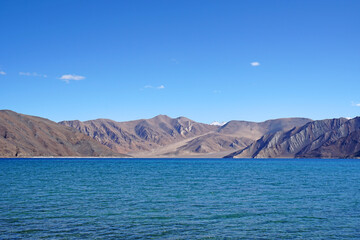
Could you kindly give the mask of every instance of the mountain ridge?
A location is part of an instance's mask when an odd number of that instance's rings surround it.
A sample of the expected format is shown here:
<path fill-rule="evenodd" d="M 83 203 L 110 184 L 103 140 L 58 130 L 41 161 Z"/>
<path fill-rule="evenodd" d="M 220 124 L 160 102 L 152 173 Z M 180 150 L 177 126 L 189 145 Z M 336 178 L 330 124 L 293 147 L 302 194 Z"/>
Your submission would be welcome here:
<path fill-rule="evenodd" d="M 346 154 L 340 154 L 341 143 L 337 141 L 344 137 L 347 137 L 360 129 L 360 118 L 358 117 L 349 120 L 344 118 L 319 120 L 310 122 L 301 127 L 296 127 L 288 131 L 280 131 L 270 134 L 265 135 L 255 142 L 243 149 L 230 154 L 224 157 L 233 158 L 289 158 L 320 157 L 318 158 L 331 157 L 339 158 L 342 157 L 349 157 L 356 153 L 349 152 Z M 332 154 L 327 154 L 323 149 L 323 154 L 320 154 L 321 150 L 330 145 L 338 145 L 338 151 L 333 150 Z M 357 149 L 355 145 L 354 149 Z M 356 137 L 357 135 L 352 136 Z"/>
<path fill-rule="evenodd" d="M 103 144 L 118 152 L 124 153 L 136 156 L 148 157 L 159 156 L 171 156 L 175 157 L 184 156 L 191 156 L 221 152 L 233 151 L 246 146 L 264 134 L 279 129 L 287 129 L 295 125 L 298 126 L 310 121 L 312 119 L 300 118 L 288 118 L 271 120 L 264 122 L 231 121 L 222 126 L 199 123 L 185 117 L 171 118 L 165 115 L 159 115 L 149 119 L 142 119 L 124 122 L 118 122 L 111 120 L 98 119 L 81 122 L 79 121 L 63 121 L 59 123 L 61 124 L 72 127 L 83 133 L 87 134 Z M 165 153 L 162 148 L 170 145 L 174 146 Z M 253 127 L 247 128 L 248 124 Z M 181 141 L 182 145 L 177 144 Z M 235 127 L 237 131 L 233 132 Z"/>
<path fill-rule="evenodd" d="M 159 157 L 211 157 L 244 158 L 354 158 L 360 157 L 360 116 L 350 119 L 342 118 L 315 120 L 304 118 L 287 118 L 273 119 L 261 122 L 253 122 L 232 120 L 221 126 L 202 123 L 197 122 L 185 117 L 172 118 L 166 115 L 158 115 L 149 119 L 140 119 L 123 122 L 118 122 L 110 119 L 100 118 L 93 120 L 81 121 L 77 120 L 56 122 L 44 118 L 16 113 L 10 110 L 0 110 L 0 156 L 7 157 L 58 156 L 89 157 L 142 157 L 146 158 Z"/>
<path fill-rule="evenodd" d="M 44 118 L 16 113 L 10 110 L 0 110 L 0 156 L 5 157 L 22 157 L 45 156 L 62 156 L 85 157 L 89 156 L 94 157 L 127 157 L 129 156 L 117 153 L 87 136 L 71 128 L 59 124 Z"/>

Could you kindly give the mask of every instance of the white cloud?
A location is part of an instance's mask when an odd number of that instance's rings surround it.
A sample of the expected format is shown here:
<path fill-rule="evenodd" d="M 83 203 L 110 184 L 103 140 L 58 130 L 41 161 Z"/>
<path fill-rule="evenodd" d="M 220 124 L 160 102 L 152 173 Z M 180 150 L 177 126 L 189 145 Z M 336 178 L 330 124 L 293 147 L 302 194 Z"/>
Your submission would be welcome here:
<path fill-rule="evenodd" d="M 67 75 L 63 75 L 58 79 L 65 81 L 67 83 L 68 83 L 72 80 L 77 81 L 85 79 L 85 77 L 84 76 L 69 74 L 65 74 Z"/>
<path fill-rule="evenodd" d="M 251 64 L 250 62 L 251 66 L 256 67 L 256 66 L 260 66 L 260 63 L 258 62 L 251 62 Z"/>
<path fill-rule="evenodd" d="M 165 87 L 166 86 L 162 85 L 155 87 L 151 85 L 146 85 L 142 88 L 145 89 L 160 89 L 158 90 L 163 89 L 165 89 Z"/>
<path fill-rule="evenodd" d="M 44 74 L 39 74 L 35 72 L 32 73 L 28 72 L 19 72 L 19 75 L 26 76 L 42 77 L 46 78 L 48 76 Z"/>
<path fill-rule="evenodd" d="M 360 103 L 354 103 L 354 105 L 352 106 L 360 107 Z"/>
<path fill-rule="evenodd" d="M 0 75 L 5 75 L 7 74 L 3 71 L 0 71 Z"/>

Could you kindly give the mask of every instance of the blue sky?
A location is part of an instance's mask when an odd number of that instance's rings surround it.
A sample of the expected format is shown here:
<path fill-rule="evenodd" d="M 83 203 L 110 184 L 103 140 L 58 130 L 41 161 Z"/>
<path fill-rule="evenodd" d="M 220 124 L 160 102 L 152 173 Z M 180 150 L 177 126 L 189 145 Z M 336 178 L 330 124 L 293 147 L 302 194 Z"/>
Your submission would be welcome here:
<path fill-rule="evenodd" d="M 77 119 L 84 120 L 99 118 L 108 118 L 120 121 L 152 117 L 159 114 L 164 114 L 174 117 L 183 116 L 202 122 L 237 120 L 261 121 L 281 117 L 308 117 L 314 119 L 360 116 L 360 0 L 299 0 L 187 1 L 94 1 L 56 0 L 30 1 L 2 0 L 0 4 L 0 82 L 1 86 L 0 109 L 9 109 L 22 113 L 41 116 L 56 121 Z"/>

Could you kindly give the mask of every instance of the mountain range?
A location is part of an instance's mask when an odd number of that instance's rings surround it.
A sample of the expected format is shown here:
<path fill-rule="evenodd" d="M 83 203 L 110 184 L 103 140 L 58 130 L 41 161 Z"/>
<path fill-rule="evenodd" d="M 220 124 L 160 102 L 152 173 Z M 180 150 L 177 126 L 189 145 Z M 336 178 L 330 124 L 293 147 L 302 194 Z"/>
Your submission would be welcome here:
<path fill-rule="evenodd" d="M 301 118 L 292 118 L 271 120 L 259 123 L 242 121 L 231 121 L 221 126 L 205 124 L 196 122 L 184 117 L 172 118 L 164 115 L 160 115 L 150 119 L 144 119 L 126 122 L 116 122 L 112 120 L 104 119 L 91 120 L 86 122 L 74 121 L 64 121 L 59 123 L 73 128 L 93 138 L 116 152 L 128 154 L 135 157 L 203 157 L 214 156 L 221 157 L 236 150 L 244 148 L 265 134 L 267 134 L 281 130 L 288 130 L 295 126 L 301 126 L 312 120 Z"/>
<path fill-rule="evenodd" d="M 8 110 L 0 110 L 0 157 L 33 157 L 37 156 L 72 157 L 141 157 L 145 158 L 164 157 L 194 157 L 259 158 L 355 158 L 360 157 L 360 117 L 349 119 L 344 118 L 320 120 L 314 121 L 307 118 L 283 118 L 260 122 L 238 121 L 234 120 L 223 124 L 208 124 L 200 123 L 184 117 L 172 118 L 165 115 L 159 115 L 153 118 L 122 122 L 118 122 L 108 119 L 100 119 L 85 121 L 64 121 L 57 123 L 47 119 L 21 114 Z"/>

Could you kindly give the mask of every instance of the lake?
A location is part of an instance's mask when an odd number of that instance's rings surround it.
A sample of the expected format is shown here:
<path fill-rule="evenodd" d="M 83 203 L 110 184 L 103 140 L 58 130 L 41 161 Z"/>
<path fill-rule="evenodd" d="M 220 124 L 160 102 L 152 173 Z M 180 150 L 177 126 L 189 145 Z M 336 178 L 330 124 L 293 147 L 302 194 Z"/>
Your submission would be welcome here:
<path fill-rule="evenodd" d="M 243 160 L 221 159 L 57 159 L 0 159 L 0 239 L 137 239 L 256 239 L 360 239 L 360 160 Z"/>

